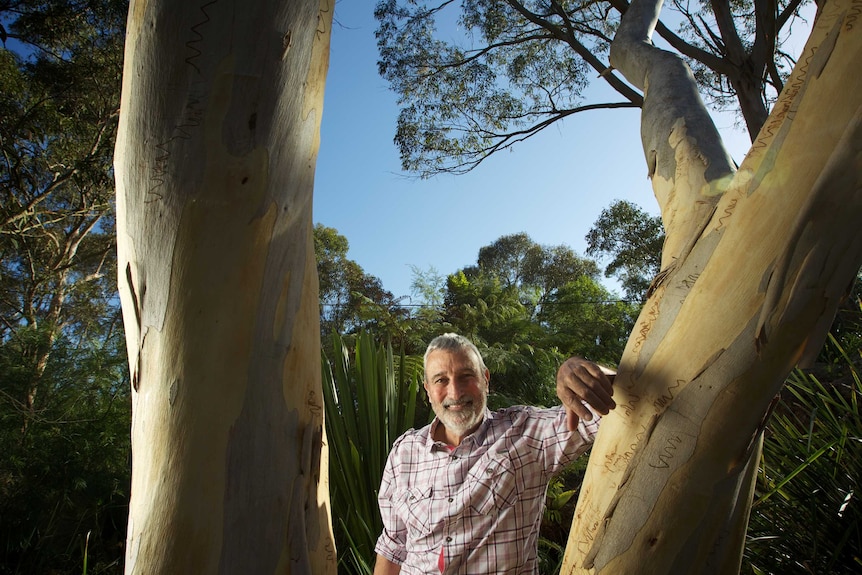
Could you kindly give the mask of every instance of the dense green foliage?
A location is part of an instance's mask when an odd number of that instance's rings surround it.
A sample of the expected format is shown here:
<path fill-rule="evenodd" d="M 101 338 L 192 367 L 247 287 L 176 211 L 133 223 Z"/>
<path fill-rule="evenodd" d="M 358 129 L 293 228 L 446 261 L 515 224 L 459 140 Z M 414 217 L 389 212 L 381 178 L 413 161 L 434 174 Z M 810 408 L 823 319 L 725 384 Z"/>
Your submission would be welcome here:
<path fill-rule="evenodd" d="M 847 574 L 859 573 L 862 568 L 862 507 L 858 498 L 862 490 L 862 386 L 859 350 L 855 350 L 855 364 L 833 341 L 832 346 L 842 358 L 827 369 L 817 369 L 827 380 L 823 381 L 814 373 L 795 372 L 789 379 L 767 428 L 761 466 L 749 528 L 745 559 L 749 572 L 787 575 L 816 573 Z"/>
<path fill-rule="evenodd" d="M 119 572 L 125 537 L 130 479 L 130 407 L 127 363 L 121 326 L 117 321 L 113 326 L 103 325 L 98 336 L 76 342 L 60 337 L 53 343 L 40 388 L 39 399 L 31 409 L 16 397 L 27 385 L 33 368 L 22 361 L 23 354 L 16 340 L 6 341 L 0 349 L 0 446 L 0 573 L 80 573 L 86 541 L 90 573 Z"/>
<path fill-rule="evenodd" d="M 80 572 L 86 544 L 91 574 L 117 568 L 124 539 L 129 482 L 129 402 L 123 334 L 116 297 L 111 162 L 118 110 L 125 2 L 93 0 L 76 2 L 25 0 L 0 4 L 5 43 L 0 52 L 0 189 L 0 453 L 0 573 Z"/>
<path fill-rule="evenodd" d="M 441 172 L 461 173 L 472 169 L 491 153 L 508 148 L 574 113 L 603 108 L 640 107 L 642 95 L 609 67 L 607 57 L 610 41 L 629 2 L 622 0 L 584 2 L 577 0 L 472 0 L 456 3 L 445 0 L 379 0 L 374 14 L 378 20 L 379 72 L 399 97 L 400 112 L 395 137 L 404 169 L 426 177 Z M 701 90 L 716 107 L 740 111 L 752 139 L 759 130 L 794 61 L 781 47 L 796 20 L 803 0 L 784 0 L 769 4 L 720 0 L 712 2 L 671 2 L 664 14 L 673 24 L 658 23 L 657 34 L 688 61 Z M 616 100 L 594 101 L 596 91 L 585 90 L 596 77 L 610 88 Z"/>

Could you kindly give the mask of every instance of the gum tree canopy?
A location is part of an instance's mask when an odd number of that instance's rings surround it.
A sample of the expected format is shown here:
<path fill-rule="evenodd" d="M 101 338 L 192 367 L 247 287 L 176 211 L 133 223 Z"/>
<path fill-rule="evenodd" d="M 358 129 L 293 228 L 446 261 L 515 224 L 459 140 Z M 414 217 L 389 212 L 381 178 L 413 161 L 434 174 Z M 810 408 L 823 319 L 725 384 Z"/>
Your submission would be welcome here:
<path fill-rule="evenodd" d="M 377 34 L 380 51 L 379 71 L 398 95 L 401 108 L 395 140 L 399 148 L 403 167 L 425 177 L 441 172 L 461 173 L 472 169 L 492 153 L 508 147 L 573 114 L 598 109 L 642 107 L 642 87 L 607 63 L 609 47 L 629 0 L 463 0 L 379 0 L 375 14 L 380 23 Z M 800 18 L 798 12 L 805 0 L 758 2 L 672 0 L 665 21 L 658 21 L 655 28 L 662 40 L 687 59 L 694 72 L 694 79 L 711 104 L 740 113 L 753 141 L 795 61 L 781 47 Z M 586 92 L 587 87 L 598 81 L 608 90 Z M 459 32 L 450 31 L 455 22 Z"/>
<path fill-rule="evenodd" d="M 332 6 L 327 2 L 135 0 L 130 9 L 117 157 L 119 277 L 133 381 L 133 484 L 126 569 L 128 573 L 331 573 L 335 570 L 328 510 L 326 454 L 322 448 L 317 287 L 312 254 L 311 196 Z M 616 396 L 619 407 L 605 420 L 592 454 L 568 544 L 563 573 L 654 573 L 733 573 L 738 572 L 762 425 L 770 403 L 792 366 L 819 348 L 837 306 L 862 262 L 862 180 L 861 0 L 829 0 L 822 5 L 807 47 L 743 164 L 736 170 L 698 96 L 693 76 L 678 57 L 655 48 L 650 40 L 662 3 L 636 0 L 627 10 L 610 50 L 610 62 L 643 97 L 642 127 L 644 149 L 666 232 L 661 270 L 621 360 Z"/>

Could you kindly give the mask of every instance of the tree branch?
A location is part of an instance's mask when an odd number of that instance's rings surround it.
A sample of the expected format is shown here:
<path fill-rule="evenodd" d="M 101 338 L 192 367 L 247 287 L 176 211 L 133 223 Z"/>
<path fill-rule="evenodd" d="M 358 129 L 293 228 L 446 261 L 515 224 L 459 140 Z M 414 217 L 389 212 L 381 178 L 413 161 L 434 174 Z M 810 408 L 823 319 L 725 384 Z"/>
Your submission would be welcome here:
<path fill-rule="evenodd" d="M 776 20 L 777 24 L 777 30 L 781 30 L 787 23 L 794 14 L 801 4 L 803 0 L 792 0 L 778 16 Z"/>
<path fill-rule="evenodd" d="M 630 102 L 639 106 L 643 103 L 644 98 L 613 73 L 608 73 L 609 66 L 602 62 L 585 46 L 576 39 L 571 28 L 566 32 L 554 23 L 540 17 L 526 8 L 523 4 L 516 0 L 507 0 L 510 6 L 531 22 L 549 31 L 553 37 L 565 42 L 589 65 L 600 74 L 611 87 Z"/>
<path fill-rule="evenodd" d="M 482 129 L 479 130 L 485 137 L 498 139 L 498 141 L 475 151 L 456 155 L 465 159 L 442 171 L 455 174 L 461 174 L 469 172 L 480 164 L 489 156 L 497 151 L 510 148 L 516 143 L 524 141 L 540 132 L 558 120 L 580 112 L 601 109 L 640 108 L 637 104 L 629 102 L 617 102 L 585 105 L 570 109 L 560 110 L 544 120 L 527 128 L 507 133 L 497 133 Z M 423 175 L 431 175 L 430 170 Z M 469 130 L 465 126 L 461 130 Z"/>
<path fill-rule="evenodd" d="M 659 35 L 663 39 L 672 47 L 687 57 L 691 58 L 720 74 L 725 74 L 729 73 L 730 69 L 725 61 L 721 58 L 709 52 L 695 46 L 687 42 L 672 31 L 660 20 L 656 24 L 655 30 Z M 630 3 L 626 0 L 610 0 L 610 4 L 623 15 L 628 8 Z"/>
<path fill-rule="evenodd" d="M 622 20 L 610 52 L 611 63 L 634 85 L 644 90 L 646 95 L 641 118 L 642 142 L 655 194 L 661 208 L 667 238 L 663 252 L 662 267 L 666 268 L 674 262 L 684 260 L 723 189 L 724 183 L 735 172 L 735 166 L 723 146 L 717 130 L 697 91 L 696 83 L 687 65 L 679 56 L 653 46 L 651 39 L 662 5 L 661 0 L 634 0 Z"/>
<path fill-rule="evenodd" d="M 728 57 L 734 66 L 742 66 L 748 55 L 744 46 L 736 30 L 732 12 L 728 0 L 711 0 L 711 5 L 722 40 Z"/>

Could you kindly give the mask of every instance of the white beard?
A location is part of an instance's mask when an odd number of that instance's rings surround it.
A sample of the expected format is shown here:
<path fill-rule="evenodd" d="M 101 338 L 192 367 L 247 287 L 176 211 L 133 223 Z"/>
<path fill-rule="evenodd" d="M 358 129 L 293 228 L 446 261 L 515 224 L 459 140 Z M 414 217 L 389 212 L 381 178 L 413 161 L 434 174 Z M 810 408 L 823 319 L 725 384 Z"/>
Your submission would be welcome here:
<path fill-rule="evenodd" d="M 462 404 L 465 407 L 459 411 L 453 411 L 446 408 L 459 402 L 444 400 L 441 404 L 437 404 L 432 406 L 436 416 L 447 429 L 461 436 L 466 434 L 471 431 L 481 423 L 487 402 L 487 391 L 482 389 L 481 396 L 481 401 Z"/>

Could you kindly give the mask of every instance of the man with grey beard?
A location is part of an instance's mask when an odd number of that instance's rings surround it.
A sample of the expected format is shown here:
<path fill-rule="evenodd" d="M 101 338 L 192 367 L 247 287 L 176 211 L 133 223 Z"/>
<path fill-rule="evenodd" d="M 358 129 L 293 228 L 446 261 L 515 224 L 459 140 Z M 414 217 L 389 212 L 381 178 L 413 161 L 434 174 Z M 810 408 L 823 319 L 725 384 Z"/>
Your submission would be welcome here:
<path fill-rule="evenodd" d="M 613 372 L 581 358 L 569 358 L 557 372 L 557 394 L 563 405 L 548 409 L 517 406 L 491 412 L 486 408 L 490 374 L 476 346 L 458 334 L 444 334 L 431 341 L 425 354 L 425 389 L 436 417 L 431 424 L 419 430 L 409 430 L 394 443 L 387 462 L 378 496 L 384 527 L 376 546 L 375 575 L 456 573 L 532 575 L 538 573 L 537 544 L 548 479 L 589 448 L 596 433 L 601 415 L 616 407 L 612 397 Z"/>

